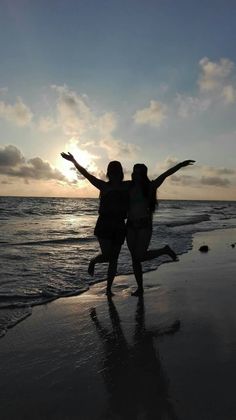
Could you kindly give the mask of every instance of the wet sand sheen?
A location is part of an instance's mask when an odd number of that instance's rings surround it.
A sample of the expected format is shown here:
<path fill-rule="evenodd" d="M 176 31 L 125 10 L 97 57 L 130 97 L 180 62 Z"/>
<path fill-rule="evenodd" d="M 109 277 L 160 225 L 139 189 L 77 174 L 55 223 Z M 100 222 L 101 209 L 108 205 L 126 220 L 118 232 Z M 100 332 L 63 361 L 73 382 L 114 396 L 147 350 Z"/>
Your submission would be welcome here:
<path fill-rule="evenodd" d="M 180 257 L 180 262 L 163 265 L 156 271 L 145 274 L 145 290 L 144 301 L 130 296 L 131 289 L 134 285 L 133 276 L 117 277 L 114 288 L 115 295 L 112 301 L 108 301 L 104 295 L 104 283 L 95 285 L 87 292 L 77 297 L 61 299 L 50 304 L 34 308 L 33 315 L 10 331 L 0 342 L 1 377 L 0 390 L 1 413 L 4 419 L 115 419 L 160 418 L 189 420 L 194 419 L 236 419 L 236 406 L 234 392 L 234 374 L 236 362 L 235 349 L 235 331 L 236 321 L 235 306 L 236 250 L 229 245 L 236 241 L 236 230 L 226 230 L 195 235 L 193 251 Z M 206 254 L 199 253 L 198 247 L 205 244 L 209 245 L 210 251 Z M 181 322 L 179 330 L 170 328 L 177 319 Z"/>

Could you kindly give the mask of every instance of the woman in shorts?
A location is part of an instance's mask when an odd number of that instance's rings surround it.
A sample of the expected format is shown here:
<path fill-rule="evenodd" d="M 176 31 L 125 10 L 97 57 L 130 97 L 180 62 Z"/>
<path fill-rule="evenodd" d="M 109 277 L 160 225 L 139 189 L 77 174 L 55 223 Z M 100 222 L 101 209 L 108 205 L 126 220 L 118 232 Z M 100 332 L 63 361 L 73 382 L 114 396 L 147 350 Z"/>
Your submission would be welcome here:
<path fill-rule="evenodd" d="M 139 296 L 143 294 L 143 283 L 142 262 L 167 254 L 175 261 L 177 257 L 173 250 L 167 245 L 160 249 L 152 250 L 148 250 L 148 248 L 152 234 L 152 222 L 153 216 L 156 206 L 156 191 L 162 184 L 166 178 L 173 174 L 181 168 L 192 164 L 196 161 L 190 160 L 186 160 L 176 165 L 168 170 L 152 181 L 147 177 L 147 167 L 143 164 L 136 164 L 133 169 L 131 185 L 129 189 L 129 205 L 127 225 L 127 243 L 131 254 L 133 267 L 134 272 L 138 288 L 132 295 Z"/>
<path fill-rule="evenodd" d="M 100 191 L 99 216 L 95 228 L 94 233 L 98 240 L 101 249 L 101 253 L 91 260 L 88 270 L 89 274 L 93 276 L 94 272 L 95 264 L 99 263 L 108 262 L 107 285 L 106 293 L 112 296 L 111 288 L 117 269 L 117 264 L 120 251 L 126 235 L 126 229 L 125 220 L 127 216 L 128 202 L 129 198 L 128 193 L 128 188 L 129 182 L 123 181 L 124 174 L 121 163 L 117 161 L 111 161 L 108 166 L 107 171 L 108 182 L 96 177 L 90 173 L 76 161 L 72 154 L 68 153 L 61 153 L 61 156 L 65 159 L 73 163 L 79 172 L 94 186 Z"/>

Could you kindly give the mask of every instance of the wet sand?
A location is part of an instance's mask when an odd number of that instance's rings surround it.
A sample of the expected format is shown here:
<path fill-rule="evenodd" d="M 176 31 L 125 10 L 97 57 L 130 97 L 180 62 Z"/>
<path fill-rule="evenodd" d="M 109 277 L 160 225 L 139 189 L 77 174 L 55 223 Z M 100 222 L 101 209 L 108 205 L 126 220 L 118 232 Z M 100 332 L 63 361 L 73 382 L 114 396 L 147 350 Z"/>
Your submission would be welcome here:
<path fill-rule="evenodd" d="M 229 246 L 236 241 L 236 229 L 195 234 L 192 251 L 181 256 L 179 262 L 161 265 L 158 270 L 145 274 L 145 291 L 144 300 L 129 296 L 135 286 L 133 275 L 116 278 L 114 286 L 115 297 L 107 301 L 104 282 L 93 286 L 88 292 L 76 297 L 60 299 L 49 304 L 34 308 L 31 316 L 10 330 L 0 341 L 0 418 L 4 420 L 63 419 L 93 420 L 98 419 L 131 419 L 236 420 L 235 390 L 236 356 L 236 313 L 235 309 L 236 293 L 236 248 Z M 209 253 L 199 253 L 198 248 L 205 244 L 210 245 Z"/>

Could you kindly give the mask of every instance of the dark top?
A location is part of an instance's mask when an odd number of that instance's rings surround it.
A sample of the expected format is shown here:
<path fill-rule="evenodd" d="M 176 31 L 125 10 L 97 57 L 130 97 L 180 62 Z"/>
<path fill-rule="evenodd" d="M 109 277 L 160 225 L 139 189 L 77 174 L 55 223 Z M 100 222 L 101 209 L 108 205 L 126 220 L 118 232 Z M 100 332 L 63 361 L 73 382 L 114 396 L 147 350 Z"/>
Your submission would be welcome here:
<path fill-rule="evenodd" d="M 114 217 L 116 218 L 118 217 L 123 219 L 127 218 L 127 214 L 129 202 L 129 190 L 131 182 L 129 181 L 123 181 L 116 186 L 110 184 L 110 182 L 104 182 L 99 189 L 100 189 L 100 194 L 99 215 L 102 216 Z"/>
<path fill-rule="evenodd" d="M 112 190 L 108 191 L 104 194 L 101 194 L 100 198 L 99 215 L 118 218 L 117 217 L 124 219 L 127 217 L 128 206 L 129 202 L 129 197 L 128 190 L 125 190 L 120 189 L 116 190 Z"/>

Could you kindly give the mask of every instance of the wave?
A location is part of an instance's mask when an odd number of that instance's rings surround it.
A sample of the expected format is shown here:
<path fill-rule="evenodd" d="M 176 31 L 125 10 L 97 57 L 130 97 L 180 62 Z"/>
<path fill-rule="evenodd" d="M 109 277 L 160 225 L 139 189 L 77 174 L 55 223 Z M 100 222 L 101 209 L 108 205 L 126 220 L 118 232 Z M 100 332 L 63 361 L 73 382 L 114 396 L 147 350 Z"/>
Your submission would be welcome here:
<path fill-rule="evenodd" d="M 178 205 L 171 205 L 170 209 L 181 209 L 184 208 Z"/>
<path fill-rule="evenodd" d="M 220 210 L 227 209 L 231 206 L 228 205 L 226 206 L 222 206 L 218 207 L 220 206 L 213 207 L 213 210 Z"/>
<path fill-rule="evenodd" d="M 45 304 L 61 297 L 72 296 L 83 293 L 91 284 L 103 281 L 106 277 L 106 267 L 102 265 L 97 268 L 96 276 L 92 279 L 88 278 L 87 271 L 87 263 L 97 248 L 96 239 L 92 234 L 92 225 L 97 213 L 97 202 L 89 201 L 77 201 L 75 205 L 71 200 L 67 201 L 67 206 L 57 204 L 56 200 L 48 200 L 54 204 L 50 207 L 45 205 L 46 200 L 39 201 L 40 206 L 33 205 L 36 200 L 32 200 L 32 207 L 16 207 L 13 202 L 10 208 L 6 206 L 5 212 L 1 213 L 1 217 L 7 214 L 10 221 L 1 222 L 0 224 L 3 229 L 0 244 L 4 259 L 0 273 L 2 274 L 0 300 L 0 337 L 2 329 L 4 335 L 4 325 L 13 325 L 16 319 L 22 320 L 24 315 L 31 312 L 33 306 Z M 170 245 L 178 255 L 188 251 L 192 245 L 192 234 L 197 231 L 225 228 L 229 228 L 236 225 L 236 221 L 226 220 L 220 220 L 223 218 L 228 219 L 230 214 L 235 215 L 236 211 L 236 203 L 231 206 L 224 203 L 203 203 L 200 208 L 199 203 L 177 202 L 163 203 L 154 219 L 154 231 L 152 248 L 161 247 L 168 240 Z M 126 248 L 118 266 L 118 275 L 132 273 L 130 257 Z M 145 262 L 143 266 L 144 271 L 154 270 L 160 265 L 169 261 L 164 257 L 152 262 Z M 50 258 L 53 246 L 55 251 L 59 251 L 59 246 L 64 249 Z M 74 223 L 68 223 L 71 214 L 77 215 L 72 217 Z M 58 218 L 62 219 L 62 224 L 53 221 Z M 80 255 L 77 255 L 77 247 L 81 248 Z M 12 217 L 14 213 L 21 217 Z M 43 256 L 49 254 L 49 259 Z M 9 313 L 6 319 L 4 313 Z M 11 319 L 11 310 L 14 314 Z M 27 257 L 30 261 L 24 261 Z M 6 246 L 6 251 L 2 248 Z M 3 289 L 3 279 L 5 284 Z"/>
<path fill-rule="evenodd" d="M 20 210 L 12 209 L 8 209 L 4 208 L 0 209 L 1 213 L 1 217 L 3 220 L 6 219 L 13 217 L 22 218 L 29 216 L 43 217 L 54 216 L 58 216 L 58 218 L 61 218 L 67 215 L 92 215 L 97 216 L 98 207 L 96 204 L 96 206 L 88 208 L 77 208 L 67 209 L 69 208 L 64 209 L 60 208 L 56 209 L 44 209 L 40 211 L 37 207 L 37 209 L 28 208 L 30 209 L 18 209 Z"/>
<path fill-rule="evenodd" d="M 4 244 L 4 246 L 31 246 L 36 245 L 61 244 L 74 244 L 88 242 L 93 242 L 95 241 L 95 237 L 90 237 L 74 238 L 70 237 L 70 238 L 57 239 L 41 240 L 37 241 L 17 242 L 13 243 L 9 242 L 0 242 L 0 244 Z"/>
<path fill-rule="evenodd" d="M 75 296 L 80 294 L 88 290 L 89 286 L 88 285 L 84 286 L 76 287 L 69 290 L 62 290 L 52 291 L 46 290 L 40 293 L 30 294 L 1 294 L 0 297 L 0 309 L 8 309 L 25 308 L 29 308 L 47 303 L 62 297 L 66 297 Z"/>
<path fill-rule="evenodd" d="M 209 221 L 210 220 L 210 216 L 208 214 L 204 214 L 202 215 L 198 215 L 180 220 L 175 221 L 165 224 L 165 226 L 170 227 L 174 227 L 188 225 L 194 225 L 205 221 Z"/>
<path fill-rule="evenodd" d="M 33 308 L 29 307 L 28 308 L 24 308 L 19 310 L 16 308 L 16 310 L 12 311 L 4 316 L 3 319 L 0 319 L 0 338 L 2 338 L 7 332 L 7 330 L 13 327 L 17 324 L 25 319 L 32 314 L 32 309 Z"/>

